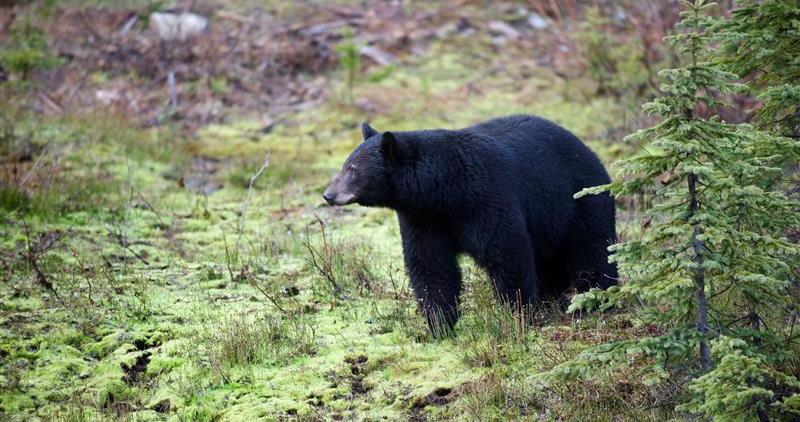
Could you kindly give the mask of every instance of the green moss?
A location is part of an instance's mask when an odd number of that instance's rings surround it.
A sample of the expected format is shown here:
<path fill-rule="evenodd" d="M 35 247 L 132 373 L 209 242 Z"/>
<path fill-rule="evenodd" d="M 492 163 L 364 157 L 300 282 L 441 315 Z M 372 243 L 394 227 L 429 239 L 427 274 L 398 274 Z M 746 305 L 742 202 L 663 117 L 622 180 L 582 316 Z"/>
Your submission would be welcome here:
<path fill-rule="evenodd" d="M 64 160 L 70 167 L 64 190 L 48 194 L 58 205 L 29 217 L 36 228 L 72 230 L 61 249 L 46 254 L 63 304 L 32 282 L 30 273 L 19 272 L 0 285 L 0 349 L 8 354 L 0 374 L 3 410 L 21 420 L 50 419 L 66 408 L 64 419 L 201 420 L 313 419 L 404 420 L 418 414 L 435 419 L 465 418 L 472 403 L 485 399 L 508 398 L 515 386 L 490 384 L 484 390 L 468 387 L 488 378 L 527 374 L 553 364 L 552 352 L 570 355 L 594 340 L 580 337 L 594 327 L 575 329 L 569 322 L 557 319 L 521 337 L 489 331 L 490 323 L 503 324 L 503 319 L 486 322 L 474 291 L 489 282 L 473 275 L 467 279 L 466 312 L 456 339 L 432 340 L 416 310 L 403 270 L 398 224 L 392 210 L 324 207 L 319 195 L 351 150 L 361 141 L 357 123 L 368 118 L 363 111 L 332 98 L 310 111 L 290 115 L 265 131 L 258 120 L 241 119 L 202 128 L 192 140 L 168 129 L 130 129 L 119 121 L 99 119 L 47 120 L 30 117 L 19 119 L 23 130 L 37 127 L 46 140 L 64 146 L 87 145 Z M 498 114 L 537 113 L 561 123 L 586 140 L 597 140 L 618 116 L 612 101 L 589 99 L 576 105 L 569 88 L 545 71 L 537 68 L 527 80 L 517 80 L 501 72 L 484 75 L 482 54 L 464 55 L 446 45 L 433 43 L 429 55 L 398 66 L 377 84 L 356 84 L 354 96 L 378 107 L 372 123 L 380 130 L 410 130 L 434 127 L 464 127 Z M 181 187 L 178 180 L 192 176 L 191 156 L 214 158 L 213 178 L 220 188 L 204 196 Z M 335 296 L 328 280 L 309 264 L 308 247 L 338 248 L 336 273 L 346 291 Z M 497 347 L 494 366 L 469 364 L 463 353 L 484 346 Z M 25 237 L 21 225 L 13 223 L 4 228 L 0 247 L 11 252 Z M 265 151 L 271 151 L 269 168 L 257 179 L 244 216 L 240 217 L 251 175 L 260 168 Z M 146 352 L 150 357 L 139 382 L 125 382 L 125 370 Z M 40 207 L 32 198 L 9 196 L 0 203 L 7 210 Z M 137 253 L 148 253 L 145 265 L 109 233 L 119 230 Z M 431 393 L 454 391 L 446 403 L 429 404 Z M 238 315 L 252 323 L 242 332 L 228 322 Z M 296 326 L 314 331 L 307 339 L 286 334 Z M 480 79 L 482 92 L 465 93 L 465 85 Z M 218 341 L 229 341 L 231 349 L 219 354 Z M 323 239 L 317 217 L 324 222 L 327 238 Z M 167 401 L 170 405 L 165 414 L 155 409 Z M 78 191 L 74 204 L 61 200 Z M 466 260 L 464 273 L 472 273 L 473 264 Z M 486 416 L 505 416 L 488 407 Z M 116 402 L 122 414 L 109 410 Z M 604 409 L 617 415 L 619 407 Z"/>

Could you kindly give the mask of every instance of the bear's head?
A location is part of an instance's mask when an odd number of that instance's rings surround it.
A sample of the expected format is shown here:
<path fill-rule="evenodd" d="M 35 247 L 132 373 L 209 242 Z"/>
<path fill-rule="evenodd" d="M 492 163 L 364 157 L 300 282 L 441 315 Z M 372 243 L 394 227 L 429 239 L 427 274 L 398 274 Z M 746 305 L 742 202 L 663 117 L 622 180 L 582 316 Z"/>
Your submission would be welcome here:
<path fill-rule="evenodd" d="M 323 194 L 325 201 L 331 205 L 345 205 L 353 203 L 368 206 L 388 206 L 391 200 L 390 173 L 397 162 L 397 140 L 391 132 L 380 133 L 365 123 L 362 126 L 363 142 L 349 155 L 344 164 L 341 171 L 333 180 Z"/>

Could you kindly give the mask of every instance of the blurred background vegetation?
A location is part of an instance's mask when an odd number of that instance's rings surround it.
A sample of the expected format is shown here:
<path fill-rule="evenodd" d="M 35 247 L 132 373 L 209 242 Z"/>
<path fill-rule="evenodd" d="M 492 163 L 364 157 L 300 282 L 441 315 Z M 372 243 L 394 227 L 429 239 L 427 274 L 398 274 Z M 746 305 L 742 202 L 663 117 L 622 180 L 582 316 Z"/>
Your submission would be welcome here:
<path fill-rule="evenodd" d="M 417 314 L 403 269 L 396 218 L 390 210 L 325 207 L 320 194 L 349 151 L 360 141 L 359 124 L 368 120 L 380 131 L 463 127 L 496 116 L 518 113 L 539 114 L 573 131 L 609 164 L 642 151 L 627 135 L 661 120 L 641 112 L 641 104 L 664 95 L 659 71 L 683 65 L 681 55 L 663 38 L 674 33 L 683 6 L 678 0 L 376 1 L 66 0 L 0 1 L 0 414 L 3 420 L 537 420 L 657 420 L 695 418 L 705 410 L 675 408 L 696 396 L 686 387 L 693 374 L 683 366 L 655 381 L 641 376 L 639 362 L 592 378 L 570 377 L 548 383 L 535 376 L 574 361 L 588 347 L 664 334 L 664 327 L 645 320 L 634 307 L 597 314 L 566 313 L 563 304 L 542 304 L 527 325 L 495 302 L 486 276 L 465 258 L 465 315 L 454 338 L 434 340 Z M 650 226 L 655 187 L 617 199 L 620 240 L 639 239 Z M 698 116 L 718 115 L 724 122 L 765 124 L 754 116 L 765 100 L 753 92 L 724 94 L 725 107 L 697 106 Z M 766 88 L 791 79 L 799 67 L 790 52 L 775 80 L 758 79 Z M 786 354 L 795 351 L 796 300 L 785 314 L 791 325 Z M 739 4 L 722 0 L 707 15 L 727 19 Z M 797 360 L 788 359 L 778 369 L 789 378 L 798 376 Z M 797 397 L 798 385 L 785 382 L 778 399 Z M 768 416 L 791 418 L 792 402 Z M 796 26 L 781 51 L 798 47 Z M 756 394 L 757 402 L 768 408 L 775 400 Z M 746 409 L 736 418 L 763 417 Z M 789 8 L 792 1 L 771 1 Z"/>

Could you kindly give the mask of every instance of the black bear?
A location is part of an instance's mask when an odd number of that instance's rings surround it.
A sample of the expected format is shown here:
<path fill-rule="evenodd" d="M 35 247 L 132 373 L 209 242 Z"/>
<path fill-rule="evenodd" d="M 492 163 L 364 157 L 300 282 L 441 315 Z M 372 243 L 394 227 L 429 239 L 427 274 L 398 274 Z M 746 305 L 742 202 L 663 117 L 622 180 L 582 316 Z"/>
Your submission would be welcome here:
<path fill-rule="evenodd" d="M 608 194 L 586 196 L 576 200 L 572 195 L 584 188 L 608 183 L 610 179 L 599 159 L 572 133 L 547 120 L 533 116 L 520 115 L 495 119 L 461 130 L 431 130 L 379 133 L 366 123 L 362 125 L 363 141 L 348 157 L 342 169 L 322 195 L 330 205 L 357 204 L 390 208 L 398 213 L 405 265 L 417 298 L 432 330 L 439 328 L 451 329 L 457 321 L 461 279 L 457 258 L 462 252 L 472 257 L 490 276 L 499 299 L 515 308 L 536 303 L 542 298 L 556 298 L 571 287 L 583 292 L 591 287 L 605 288 L 617 282 L 617 267 L 609 263 L 607 247 L 616 241 L 614 202 Z"/>

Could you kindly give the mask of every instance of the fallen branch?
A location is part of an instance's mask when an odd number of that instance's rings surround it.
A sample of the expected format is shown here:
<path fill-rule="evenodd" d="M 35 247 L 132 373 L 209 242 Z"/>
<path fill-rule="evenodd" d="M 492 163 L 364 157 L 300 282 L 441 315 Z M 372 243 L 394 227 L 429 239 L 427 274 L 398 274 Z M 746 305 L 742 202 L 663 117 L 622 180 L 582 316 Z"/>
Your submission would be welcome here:
<path fill-rule="evenodd" d="M 63 302 L 54 287 L 40 267 L 38 261 L 45 253 L 54 248 L 64 235 L 64 232 L 55 232 L 54 234 L 41 236 L 35 244 L 31 242 L 31 231 L 26 219 L 23 216 L 22 220 L 26 238 L 26 249 L 23 255 L 29 265 L 34 272 L 36 276 L 37 283 L 51 293 L 57 300 L 63 304 Z"/>

